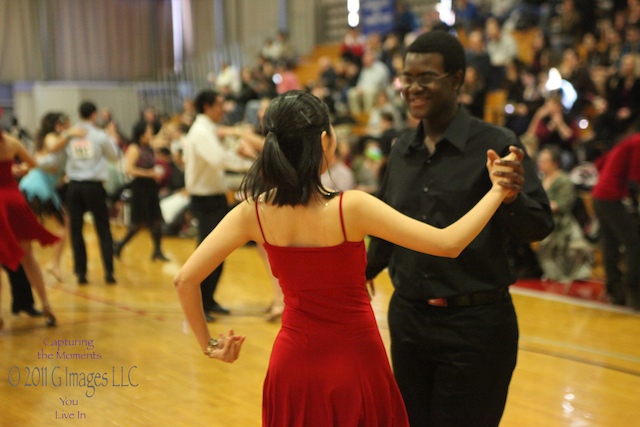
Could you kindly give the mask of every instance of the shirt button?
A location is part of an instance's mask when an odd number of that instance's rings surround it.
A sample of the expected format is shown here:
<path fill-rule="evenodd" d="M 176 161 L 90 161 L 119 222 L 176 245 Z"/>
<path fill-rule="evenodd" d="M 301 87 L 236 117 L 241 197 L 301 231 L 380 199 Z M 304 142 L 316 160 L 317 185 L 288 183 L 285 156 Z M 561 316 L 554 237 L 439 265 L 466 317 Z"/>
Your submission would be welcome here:
<path fill-rule="evenodd" d="M 424 273 L 423 276 L 424 279 L 429 279 L 430 275 L 428 273 Z"/>
<path fill-rule="evenodd" d="M 421 220 L 426 221 L 427 217 L 426 215 L 422 215 L 420 216 Z"/>
<path fill-rule="evenodd" d="M 429 190 L 429 188 L 428 187 L 424 187 L 423 190 L 423 192 L 427 193 Z"/>

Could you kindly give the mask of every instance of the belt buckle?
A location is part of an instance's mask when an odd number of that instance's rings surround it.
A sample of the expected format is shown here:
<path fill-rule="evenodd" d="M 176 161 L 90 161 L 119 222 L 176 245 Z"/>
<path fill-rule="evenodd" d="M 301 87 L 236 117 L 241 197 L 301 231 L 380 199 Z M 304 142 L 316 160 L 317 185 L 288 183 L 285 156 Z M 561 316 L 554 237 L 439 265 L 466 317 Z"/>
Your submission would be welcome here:
<path fill-rule="evenodd" d="M 435 298 L 433 299 L 428 299 L 427 302 L 430 305 L 440 307 L 447 307 L 448 305 L 447 299 L 445 298 Z"/>

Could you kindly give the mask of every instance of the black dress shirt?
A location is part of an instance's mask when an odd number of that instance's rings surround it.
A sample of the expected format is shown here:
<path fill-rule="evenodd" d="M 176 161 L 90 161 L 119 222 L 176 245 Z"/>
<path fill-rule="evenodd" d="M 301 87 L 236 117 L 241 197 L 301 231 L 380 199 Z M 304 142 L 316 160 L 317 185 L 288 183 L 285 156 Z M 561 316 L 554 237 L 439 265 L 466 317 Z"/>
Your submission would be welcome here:
<path fill-rule="evenodd" d="M 406 215 L 442 229 L 455 222 L 473 207 L 492 186 L 486 167 L 486 154 L 488 149 L 492 149 L 502 156 L 508 154 L 510 145 L 521 146 L 511 131 L 482 121 L 471 116 L 461 107 L 454 119 L 438 142 L 434 153 L 430 156 L 424 141 L 424 130 L 421 123 L 417 130 L 405 133 L 399 137 L 391 152 L 387 169 L 379 194 L 382 200 Z M 494 289 L 512 284 L 516 278 L 510 267 L 507 251 L 509 237 L 521 242 L 539 241 L 549 234 L 554 225 L 547 196 L 537 176 L 535 164 L 528 157 L 523 160 L 525 183 L 521 192 L 511 205 L 503 204 L 478 237 L 455 259 L 432 256 L 409 250 L 377 238 L 371 238 L 368 254 L 367 278 L 372 279 L 387 266 L 396 292 L 405 297 L 420 300 L 453 296 Z"/>

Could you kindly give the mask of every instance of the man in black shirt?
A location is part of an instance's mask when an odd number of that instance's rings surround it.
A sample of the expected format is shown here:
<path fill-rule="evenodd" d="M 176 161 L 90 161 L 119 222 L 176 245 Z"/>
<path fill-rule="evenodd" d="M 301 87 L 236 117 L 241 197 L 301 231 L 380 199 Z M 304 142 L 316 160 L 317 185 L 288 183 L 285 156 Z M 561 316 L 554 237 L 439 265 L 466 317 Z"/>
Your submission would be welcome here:
<path fill-rule="evenodd" d="M 537 176 L 534 163 L 520 152 L 519 161 L 511 162 L 513 172 L 504 176 L 511 182 L 512 192 L 487 226 L 457 259 L 449 259 L 417 253 L 374 238 L 369 246 L 367 276 L 370 281 L 387 266 L 395 289 L 388 312 L 391 340 L 391 353 L 394 372 L 404 398 L 412 426 L 447 427 L 496 427 L 500 421 L 517 355 L 518 325 L 508 288 L 515 280 L 505 249 L 510 238 L 526 243 L 541 240 L 553 229 L 553 223 L 548 200 Z M 466 64 L 463 47 L 456 38 L 443 31 L 432 31 L 418 37 L 405 53 L 402 93 L 410 113 L 421 121 L 415 132 L 404 133 L 393 146 L 379 195 L 382 200 L 409 216 L 438 227 L 447 227 L 472 208 L 491 186 L 485 167 L 487 149 L 493 149 L 502 155 L 508 154 L 510 145 L 521 146 L 512 132 L 471 117 L 457 102 L 457 94 L 463 82 Z"/>

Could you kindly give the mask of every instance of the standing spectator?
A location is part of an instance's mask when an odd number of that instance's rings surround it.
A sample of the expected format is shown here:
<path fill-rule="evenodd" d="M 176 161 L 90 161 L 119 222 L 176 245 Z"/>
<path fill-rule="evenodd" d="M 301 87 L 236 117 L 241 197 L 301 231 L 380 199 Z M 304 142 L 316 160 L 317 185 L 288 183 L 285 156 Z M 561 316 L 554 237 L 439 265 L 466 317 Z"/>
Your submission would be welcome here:
<path fill-rule="evenodd" d="M 619 305 L 628 305 L 640 311 L 640 233 L 637 220 L 637 194 L 633 194 L 630 189 L 633 184 L 637 185 L 640 181 L 640 133 L 636 132 L 620 142 L 596 162 L 599 172 L 598 181 L 592 190 L 593 204 L 596 215 L 600 222 L 600 240 L 606 277 L 606 290 L 612 302 Z M 619 265 L 622 244 L 624 247 L 624 262 L 626 273 L 622 271 Z M 626 202 L 634 201 L 629 204 L 635 208 L 635 219 Z"/>
<path fill-rule="evenodd" d="M 145 225 L 149 228 L 152 237 L 154 249 L 151 258 L 152 260 L 169 261 L 162 252 L 161 247 L 162 234 L 161 229 L 161 222 L 162 218 L 159 201 L 159 183 L 165 174 L 161 166 L 158 170 L 155 166 L 155 159 L 154 152 L 150 145 L 153 130 L 151 124 L 144 122 L 138 122 L 133 128 L 131 145 L 127 148 L 125 163 L 125 171 L 132 179 L 129 185 L 132 195 L 130 200 L 131 210 L 131 223 L 124 238 L 114 244 L 114 254 L 116 258 L 120 258 L 121 251 L 130 239 Z"/>
<path fill-rule="evenodd" d="M 74 270 L 80 285 L 87 285 L 87 256 L 85 242 L 83 235 L 84 215 L 87 211 L 92 213 L 95 228 L 99 238 L 105 280 L 107 284 L 115 284 L 113 261 L 113 241 L 110 228 L 109 213 L 106 201 L 107 193 L 103 184 L 109 177 L 108 161 L 115 162 L 119 154 L 119 150 L 116 144 L 117 134 L 115 122 L 111 122 L 104 131 L 96 126 L 96 120 L 98 115 L 96 105 L 86 100 L 79 107 L 80 122 L 77 126 L 87 132 L 85 136 L 71 139 L 65 148 L 67 158 L 65 168 L 69 182 L 67 193 L 67 207 L 69 211 L 70 232 L 74 259 Z"/>
<path fill-rule="evenodd" d="M 184 139 L 185 180 L 186 188 L 191 197 L 191 210 L 194 217 L 198 222 L 198 245 L 203 241 L 228 212 L 227 199 L 226 195 L 227 189 L 224 178 L 226 169 L 233 169 L 238 167 L 235 157 L 225 149 L 220 140 L 218 133 L 218 123 L 222 120 L 224 113 L 223 106 L 224 100 L 223 96 L 212 90 L 204 90 L 199 93 L 195 100 L 196 109 L 198 113 L 194 122 Z M 207 321 L 215 321 L 211 313 L 229 314 L 229 310 L 221 306 L 213 297 L 223 270 L 222 262 L 211 274 L 202 281 L 201 288 L 203 306 Z"/>
<path fill-rule="evenodd" d="M 420 35 L 409 47 L 405 56 L 402 92 L 411 115 L 421 121 L 416 131 L 402 133 L 391 151 L 386 173 L 379 194 L 384 202 L 418 220 L 439 227 L 445 227 L 457 220 L 492 186 L 484 173 L 486 152 L 490 149 L 506 155 L 511 150 L 517 151 L 517 160 L 504 162 L 514 169 L 504 175 L 512 190 L 484 230 L 458 258 L 449 260 L 408 250 L 373 237 L 368 250 L 367 280 L 373 280 L 387 265 L 395 289 L 388 312 L 393 369 L 406 405 L 411 425 L 435 427 L 497 427 L 502 415 L 513 370 L 516 363 L 518 344 L 517 319 L 508 288 L 515 280 L 505 248 L 510 239 L 526 242 L 538 241 L 548 234 L 553 226 L 548 200 L 537 176 L 535 165 L 522 151 L 509 148 L 519 144 L 512 132 L 471 117 L 457 102 L 458 92 L 463 83 L 466 65 L 463 47 L 458 39 L 440 30 Z"/>
<path fill-rule="evenodd" d="M 606 86 L 606 103 L 604 104 L 606 109 L 597 119 L 597 127 L 598 137 L 604 140 L 605 144 L 610 147 L 616 143 L 619 137 L 627 131 L 634 121 L 640 118 L 640 79 L 636 63 L 638 56 L 633 54 L 627 54 L 622 57 L 618 71 L 608 79 Z"/>

